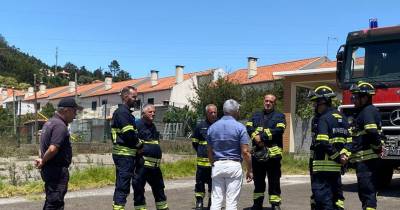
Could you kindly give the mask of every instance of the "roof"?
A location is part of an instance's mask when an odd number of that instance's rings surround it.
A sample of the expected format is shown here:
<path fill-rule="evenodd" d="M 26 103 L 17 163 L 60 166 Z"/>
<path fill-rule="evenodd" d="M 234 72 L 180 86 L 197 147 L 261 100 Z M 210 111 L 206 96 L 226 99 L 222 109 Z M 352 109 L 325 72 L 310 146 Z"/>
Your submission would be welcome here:
<path fill-rule="evenodd" d="M 56 93 L 61 92 L 68 91 L 69 86 L 62 86 L 53 88 L 46 89 L 46 90 L 42 95 L 39 90 L 38 92 L 37 90 L 37 99 L 40 99 L 47 98 L 52 95 Z M 26 98 L 24 99 L 27 100 L 34 100 L 35 98 L 34 93 L 33 95 Z"/>
<path fill-rule="evenodd" d="M 151 81 L 149 80 L 142 84 L 137 87 L 138 91 L 138 92 L 142 93 L 158 91 L 172 89 L 172 88 L 176 83 L 176 76 L 168 76 L 170 77 L 159 78 L 158 80 L 158 84 L 154 86 L 151 86 Z M 184 74 L 184 78 L 182 79 L 186 80 L 189 79 L 194 76 L 203 76 L 211 74 L 213 70 L 212 69 L 210 70 L 196 72 Z"/>
<path fill-rule="evenodd" d="M 91 90 L 104 85 L 104 83 L 102 82 L 96 82 L 94 83 L 82 85 L 78 85 L 77 87 L 77 91 L 76 91 L 78 95 L 81 95 L 86 93 Z M 49 99 L 56 99 L 68 97 L 71 97 L 75 95 L 75 91 L 71 93 L 70 91 L 69 93 L 69 88 L 67 91 L 63 91 L 63 92 L 52 97 Z"/>
<path fill-rule="evenodd" d="M 240 84 L 247 84 L 258 83 L 267 81 L 271 81 L 275 79 L 276 79 L 273 74 L 273 72 L 290 71 L 298 70 L 320 59 L 322 57 L 314 57 L 316 58 L 311 58 L 298 60 L 275 64 L 257 67 L 257 74 L 253 77 L 249 79 L 248 76 L 248 70 L 246 69 L 240 69 L 228 75 L 229 80 L 238 82 Z"/>
<path fill-rule="evenodd" d="M 336 61 L 327 61 L 325 62 L 321 64 L 320 64 L 318 68 L 336 68 Z M 363 57 L 361 58 L 357 58 L 356 61 L 356 65 L 360 65 L 364 64 L 364 59 Z"/>
<path fill-rule="evenodd" d="M 106 95 L 111 94 L 118 93 L 122 90 L 121 89 L 127 86 L 132 86 L 136 84 L 145 79 L 146 78 L 140 78 L 138 79 L 134 79 L 118 82 L 113 82 L 111 87 L 112 88 L 107 90 L 104 88 L 104 84 L 106 83 L 102 82 L 101 85 L 102 87 L 88 94 L 81 97 L 89 97 L 93 96 Z"/>

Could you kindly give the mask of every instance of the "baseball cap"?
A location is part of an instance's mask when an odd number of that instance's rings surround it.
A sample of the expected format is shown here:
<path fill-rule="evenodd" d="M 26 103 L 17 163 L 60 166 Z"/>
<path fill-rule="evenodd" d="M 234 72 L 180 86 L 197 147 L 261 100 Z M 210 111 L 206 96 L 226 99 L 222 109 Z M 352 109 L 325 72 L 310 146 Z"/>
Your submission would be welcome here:
<path fill-rule="evenodd" d="M 76 103 L 76 102 L 74 98 L 63 98 L 59 101 L 58 106 L 59 107 L 69 107 L 74 108 L 78 110 L 82 110 L 84 108 L 80 106 Z"/>

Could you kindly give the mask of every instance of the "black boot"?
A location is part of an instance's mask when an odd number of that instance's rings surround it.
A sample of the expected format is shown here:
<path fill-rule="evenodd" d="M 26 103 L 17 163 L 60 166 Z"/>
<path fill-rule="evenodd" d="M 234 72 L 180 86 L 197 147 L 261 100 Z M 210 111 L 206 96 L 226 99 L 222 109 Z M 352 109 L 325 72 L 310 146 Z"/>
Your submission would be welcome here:
<path fill-rule="evenodd" d="M 195 210 L 203 210 L 203 198 L 201 197 L 196 197 L 196 201 Z"/>

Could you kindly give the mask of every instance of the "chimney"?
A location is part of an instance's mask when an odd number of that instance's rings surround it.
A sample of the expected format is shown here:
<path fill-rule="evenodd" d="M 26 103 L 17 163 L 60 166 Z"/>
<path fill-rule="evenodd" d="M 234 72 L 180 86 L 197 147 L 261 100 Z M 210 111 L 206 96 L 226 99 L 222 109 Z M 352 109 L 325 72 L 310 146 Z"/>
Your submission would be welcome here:
<path fill-rule="evenodd" d="M 176 83 L 178 84 L 182 82 L 183 80 L 183 72 L 184 66 L 180 65 L 176 65 Z"/>
<path fill-rule="evenodd" d="M 28 88 L 27 97 L 33 96 L 34 94 L 34 88 L 32 87 L 30 87 Z"/>
<path fill-rule="evenodd" d="M 151 86 L 154 86 L 158 84 L 158 72 L 160 71 L 155 70 L 151 70 L 151 79 L 150 77 L 151 81 Z"/>
<path fill-rule="evenodd" d="M 112 87 L 112 77 L 106 77 L 105 80 L 105 90 L 110 90 Z"/>
<path fill-rule="evenodd" d="M 69 93 L 74 93 L 75 91 L 75 87 L 76 85 L 74 81 L 69 81 Z"/>
<path fill-rule="evenodd" d="M 46 85 L 42 84 L 40 84 L 39 87 L 39 92 L 40 94 L 44 94 L 46 91 Z"/>
<path fill-rule="evenodd" d="M 258 58 L 252 57 L 248 57 L 248 77 L 249 79 L 253 77 L 257 74 L 257 62 Z"/>

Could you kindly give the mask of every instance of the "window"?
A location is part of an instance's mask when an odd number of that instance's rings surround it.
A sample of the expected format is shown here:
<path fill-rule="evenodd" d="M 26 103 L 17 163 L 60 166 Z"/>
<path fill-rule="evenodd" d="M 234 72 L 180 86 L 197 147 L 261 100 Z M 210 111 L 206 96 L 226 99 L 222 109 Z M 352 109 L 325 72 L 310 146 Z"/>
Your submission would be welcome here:
<path fill-rule="evenodd" d="M 134 108 L 136 109 L 140 109 L 141 105 L 141 100 L 139 99 L 135 101 L 135 105 Z"/>
<path fill-rule="evenodd" d="M 148 102 L 147 100 L 148 104 L 154 104 L 154 98 L 148 98 Z"/>
<path fill-rule="evenodd" d="M 97 101 L 92 101 L 92 110 L 95 111 L 97 107 Z"/>
<path fill-rule="evenodd" d="M 102 105 L 108 104 L 107 103 L 107 99 L 103 99 L 102 101 Z"/>

